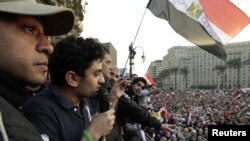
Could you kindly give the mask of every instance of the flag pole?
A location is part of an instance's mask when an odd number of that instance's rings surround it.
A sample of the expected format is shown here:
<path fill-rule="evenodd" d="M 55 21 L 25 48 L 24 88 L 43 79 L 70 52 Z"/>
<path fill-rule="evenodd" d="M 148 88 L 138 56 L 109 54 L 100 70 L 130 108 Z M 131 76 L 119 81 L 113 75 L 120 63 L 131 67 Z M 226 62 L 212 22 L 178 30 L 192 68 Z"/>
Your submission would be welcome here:
<path fill-rule="evenodd" d="M 146 7 L 143 14 L 141 21 L 138 28 L 134 39 L 129 46 L 129 54 L 127 58 L 127 60 L 124 67 L 123 71 L 121 75 L 123 76 L 125 71 L 125 69 L 127 65 L 129 58 L 130 60 L 130 72 L 131 74 L 132 72 L 132 64 L 133 66 L 132 59 L 134 58 L 133 51 L 133 46 L 137 38 L 137 36 L 139 32 L 141 26 L 147 10 L 147 7 Z M 132 74 L 129 75 L 131 76 Z"/>
<path fill-rule="evenodd" d="M 139 32 L 141 26 L 146 13 L 147 9 L 147 7 L 146 7 L 143 14 L 141 21 L 138 28 L 133 42 L 132 41 L 132 46 L 133 46 L 137 38 L 137 36 Z"/>

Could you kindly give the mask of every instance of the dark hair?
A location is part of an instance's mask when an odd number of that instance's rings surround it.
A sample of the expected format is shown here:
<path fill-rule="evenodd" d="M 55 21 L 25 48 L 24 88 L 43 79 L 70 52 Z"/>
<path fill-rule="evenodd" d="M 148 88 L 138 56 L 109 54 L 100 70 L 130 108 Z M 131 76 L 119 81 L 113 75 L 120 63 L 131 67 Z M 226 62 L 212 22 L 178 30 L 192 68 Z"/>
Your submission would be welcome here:
<path fill-rule="evenodd" d="M 139 77 L 135 78 L 132 82 L 131 85 L 133 85 L 140 81 L 144 83 L 146 85 L 142 88 L 145 88 L 147 84 L 147 82 L 145 78 L 141 77 Z"/>
<path fill-rule="evenodd" d="M 133 76 L 138 76 L 138 75 L 134 73 L 135 74 L 131 74 L 131 78 Z"/>
<path fill-rule="evenodd" d="M 101 62 L 104 57 L 104 53 L 105 54 L 103 45 L 96 40 L 91 38 L 84 39 L 81 37 L 76 37 L 72 36 L 59 41 L 55 46 L 54 51 L 51 56 L 49 60 L 49 64 L 48 66 L 51 78 L 53 84 L 60 86 L 66 85 L 65 74 L 69 71 L 73 71 L 77 74 L 84 77 L 85 75 L 85 71 L 90 67 L 93 62 L 100 59 Z"/>
<path fill-rule="evenodd" d="M 156 84 L 152 84 L 147 87 L 150 88 L 154 86 L 157 87 L 157 85 Z"/>

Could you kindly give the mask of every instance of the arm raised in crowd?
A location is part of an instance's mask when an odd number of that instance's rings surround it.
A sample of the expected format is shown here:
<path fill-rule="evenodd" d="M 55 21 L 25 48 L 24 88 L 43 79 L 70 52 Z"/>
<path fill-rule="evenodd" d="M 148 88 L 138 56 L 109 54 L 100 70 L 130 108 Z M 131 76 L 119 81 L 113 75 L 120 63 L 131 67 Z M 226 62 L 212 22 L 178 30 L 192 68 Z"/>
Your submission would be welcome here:
<path fill-rule="evenodd" d="M 175 127 L 174 125 L 164 124 L 163 124 L 158 120 L 154 117 L 151 116 L 150 113 L 145 110 L 136 103 L 133 101 L 129 99 L 124 96 L 122 96 L 119 100 L 118 107 L 121 110 L 118 110 L 119 114 L 128 116 L 129 118 L 135 122 L 137 122 L 143 125 L 160 129 L 166 130 L 170 130 L 170 129 Z"/>
<path fill-rule="evenodd" d="M 120 97 L 123 95 L 128 84 L 129 82 L 130 84 L 130 80 L 122 79 L 121 79 L 115 83 L 112 88 L 109 95 L 108 94 L 108 99 L 110 103 L 111 103 L 110 108 L 115 109 L 117 103 Z"/>

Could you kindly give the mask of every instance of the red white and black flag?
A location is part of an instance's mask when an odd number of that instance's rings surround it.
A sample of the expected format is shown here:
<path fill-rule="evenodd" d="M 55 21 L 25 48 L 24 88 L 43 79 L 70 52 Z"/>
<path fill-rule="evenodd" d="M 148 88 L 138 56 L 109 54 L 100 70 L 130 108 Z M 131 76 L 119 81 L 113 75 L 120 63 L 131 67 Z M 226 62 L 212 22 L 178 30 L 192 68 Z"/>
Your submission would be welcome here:
<path fill-rule="evenodd" d="M 246 26 L 250 23 L 250 18 L 236 6 L 228 0 L 150 0 L 147 6 L 148 9 L 157 17 L 168 21 L 171 27 L 179 34 L 191 42 L 208 52 L 224 60 L 226 59 L 226 54 L 224 46 L 227 43 L 235 36 Z"/>
<path fill-rule="evenodd" d="M 149 84 L 155 84 L 155 82 L 153 78 L 151 77 L 149 73 L 146 73 L 144 76 L 144 77 L 147 81 Z"/>

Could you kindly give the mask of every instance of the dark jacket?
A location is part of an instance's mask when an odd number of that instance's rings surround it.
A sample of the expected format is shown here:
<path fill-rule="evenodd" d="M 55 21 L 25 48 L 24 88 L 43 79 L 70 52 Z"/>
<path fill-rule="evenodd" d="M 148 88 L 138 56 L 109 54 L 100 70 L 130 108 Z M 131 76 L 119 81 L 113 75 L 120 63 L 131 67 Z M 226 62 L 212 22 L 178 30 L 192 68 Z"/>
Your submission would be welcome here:
<path fill-rule="evenodd" d="M 93 115 L 93 113 L 87 113 L 93 111 L 89 105 L 88 100 L 83 99 L 78 106 L 74 106 L 66 97 L 61 94 L 58 88 L 51 84 L 49 84 L 47 88 L 42 91 L 25 102 L 22 109 L 23 113 L 31 123 L 32 123 L 36 126 L 40 133 L 45 134 L 49 137 L 50 141 L 79 141 L 82 136 L 82 131 L 89 125 L 91 118 L 88 114 Z"/>
<path fill-rule="evenodd" d="M 3 124 L 6 131 L 8 137 L 10 141 L 42 141 L 41 135 L 39 133 L 33 125 L 21 114 L 18 110 L 23 103 L 26 99 L 31 93 L 23 86 L 6 73 L 0 70 L 0 110 L 2 117 Z M 3 133 L 0 134 L 3 136 Z"/>
<path fill-rule="evenodd" d="M 139 123 L 143 125 L 156 128 L 160 128 L 161 124 L 157 119 L 153 117 L 146 111 L 136 103 L 132 100 L 129 99 L 124 96 L 121 96 L 117 104 L 116 110 L 116 114 L 115 123 L 113 129 L 110 134 L 106 136 L 106 140 L 109 141 L 123 141 L 122 135 L 122 131 L 121 131 L 123 124 L 122 125 L 124 118 L 128 118 L 135 122 Z M 103 92 L 107 92 L 109 88 L 105 88 L 106 85 L 105 84 L 102 88 L 98 93 L 99 97 L 101 95 L 102 98 L 104 98 L 106 99 L 103 100 L 107 102 L 107 98 L 104 97 L 104 96 Z M 107 105 L 105 106 L 106 110 L 107 108 L 108 103 L 105 104 L 105 102 L 101 104 L 103 105 Z M 100 99 L 102 103 L 103 102 L 100 98 L 99 101 Z"/>

